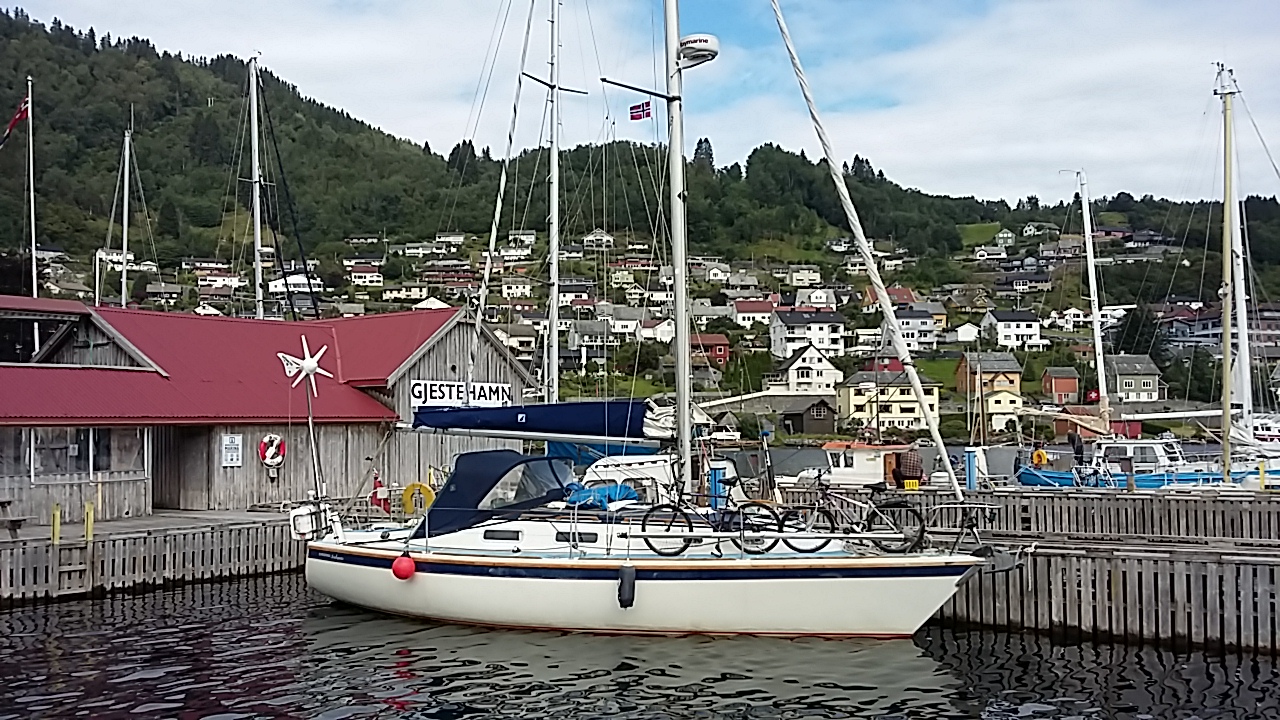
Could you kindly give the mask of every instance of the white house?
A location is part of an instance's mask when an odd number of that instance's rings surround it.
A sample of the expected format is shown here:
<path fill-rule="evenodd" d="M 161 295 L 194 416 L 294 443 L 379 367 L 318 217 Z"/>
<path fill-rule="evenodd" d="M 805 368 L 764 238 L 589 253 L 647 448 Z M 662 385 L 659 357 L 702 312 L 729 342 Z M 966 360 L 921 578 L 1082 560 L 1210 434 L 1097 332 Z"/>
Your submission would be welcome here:
<path fill-rule="evenodd" d="M 460 232 L 438 232 L 435 238 L 436 242 L 455 247 L 460 246 L 465 242 L 465 234 Z"/>
<path fill-rule="evenodd" d="M 785 280 L 787 284 L 793 287 L 810 287 L 822 284 L 822 278 L 820 269 L 815 265 L 792 265 L 787 267 Z"/>
<path fill-rule="evenodd" d="M 610 272 L 610 285 L 614 287 L 626 286 L 635 282 L 635 276 L 633 270 L 623 268 L 621 269 L 615 269 Z"/>
<path fill-rule="evenodd" d="M 749 328 L 754 324 L 769 325 L 775 307 L 772 302 L 765 300 L 738 300 L 733 303 L 733 319 L 739 325 L 745 328 Z"/>
<path fill-rule="evenodd" d="M 844 380 L 844 374 L 831 363 L 823 353 L 811 344 L 799 349 L 779 367 L 777 372 L 765 377 L 766 390 L 828 395 L 835 393 L 835 388 Z"/>
<path fill-rule="evenodd" d="M 1042 349 L 1049 344 L 1047 340 L 1043 340 L 1040 334 L 1041 326 L 1038 318 L 1033 312 L 1022 310 L 991 310 L 986 313 L 981 322 L 981 327 L 984 332 L 993 332 L 997 345 L 1007 348 L 1035 350 Z"/>
<path fill-rule="evenodd" d="M 675 320 L 670 318 L 659 319 L 642 321 L 636 337 L 642 341 L 653 341 L 668 344 L 674 340 L 675 332 Z"/>
<path fill-rule="evenodd" d="M 979 262 L 991 262 L 1005 260 L 1009 258 L 1006 250 L 1003 246 L 979 246 L 974 248 L 973 255 L 973 259 Z"/>
<path fill-rule="evenodd" d="M 795 307 L 808 307 L 835 310 L 839 305 L 835 290 L 828 288 L 806 288 L 797 290 L 795 300 Z"/>
<path fill-rule="evenodd" d="M 724 284 L 732 288 L 746 289 L 759 287 L 759 278 L 753 273 L 743 270 L 736 270 L 725 280 Z"/>
<path fill-rule="evenodd" d="M 504 276 L 502 281 L 501 292 L 504 297 L 510 299 L 531 297 L 533 293 L 533 283 L 529 278 L 521 276 Z"/>
<path fill-rule="evenodd" d="M 984 411 L 987 417 L 990 430 L 997 432 L 1014 431 L 1018 425 L 1018 414 L 1023 405 L 1023 399 L 1021 395 L 1006 389 L 1000 389 L 987 392 L 984 398 Z"/>
<path fill-rule="evenodd" d="M 770 328 L 770 350 L 772 355 L 779 360 L 790 358 L 798 350 L 807 345 L 812 345 L 830 357 L 842 356 L 845 352 L 844 340 L 845 320 L 842 315 L 829 311 L 804 312 L 800 311 L 783 311 L 775 310 L 771 317 Z"/>
<path fill-rule="evenodd" d="M 323 284 L 319 279 L 299 273 L 285 276 L 268 282 L 268 292 L 273 295 L 282 295 L 295 292 L 304 293 L 323 289 Z M 211 276 L 206 276 L 198 280 L 203 281 Z M 242 283 L 247 284 L 247 281 Z"/>
<path fill-rule="evenodd" d="M 860 371 L 849 376 L 837 389 L 839 421 L 843 425 L 851 425 L 866 429 L 884 430 L 892 428 L 911 430 L 921 430 L 927 427 L 926 415 L 937 421 L 942 384 L 921 375 L 925 403 L 919 401 L 903 371 Z"/>
<path fill-rule="evenodd" d="M 533 230 L 511 230 L 508 234 L 508 245 L 519 246 L 532 248 L 536 242 L 536 232 Z"/>
<path fill-rule="evenodd" d="M 432 297 L 431 287 L 428 283 L 410 282 L 397 285 L 385 285 L 382 296 L 383 301 L 421 301 Z"/>
<path fill-rule="evenodd" d="M 584 250 L 582 246 L 562 246 L 559 251 L 559 259 L 564 260 L 582 260 L 584 257 Z"/>
<path fill-rule="evenodd" d="M 350 281 L 352 285 L 364 287 L 382 287 L 384 282 L 383 277 L 379 270 L 375 267 L 367 265 L 360 265 L 352 268 L 350 272 Z"/>
<path fill-rule="evenodd" d="M 1017 237 L 1015 233 L 1007 229 L 1003 228 L 993 237 L 994 244 L 1000 247 L 1005 248 L 1013 245 Z"/>
<path fill-rule="evenodd" d="M 980 335 L 980 328 L 972 323 L 964 323 L 947 331 L 944 336 L 944 342 L 951 343 L 958 343 L 967 344 L 976 342 Z"/>
<path fill-rule="evenodd" d="M 98 263 L 118 272 L 123 268 L 126 261 L 133 268 L 135 256 L 133 252 L 125 253 L 119 250 L 100 248 L 95 253 L 95 259 Z"/>
<path fill-rule="evenodd" d="M 902 337 L 910 351 L 932 351 L 937 349 L 938 336 L 936 320 L 933 314 L 925 310 L 899 309 L 896 313 L 902 332 Z M 888 319 L 882 322 L 882 335 L 888 338 Z"/>
<path fill-rule="evenodd" d="M 700 273 L 708 283 L 719 284 L 723 284 L 731 276 L 730 266 L 724 263 L 716 262 L 708 262 L 703 265 Z"/>
<path fill-rule="evenodd" d="M 225 272 L 208 272 L 197 277 L 197 287 L 204 288 L 215 288 L 226 287 L 235 288 L 247 286 L 249 283 L 246 279 L 237 274 Z M 269 286 L 273 285 L 276 281 L 272 281 Z M 283 287 L 280 292 L 284 292 Z"/>
<path fill-rule="evenodd" d="M 615 237 L 599 228 L 597 228 L 582 237 L 582 246 L 585 251 L 605 251 L 612 250 L 615 245 Z"/>

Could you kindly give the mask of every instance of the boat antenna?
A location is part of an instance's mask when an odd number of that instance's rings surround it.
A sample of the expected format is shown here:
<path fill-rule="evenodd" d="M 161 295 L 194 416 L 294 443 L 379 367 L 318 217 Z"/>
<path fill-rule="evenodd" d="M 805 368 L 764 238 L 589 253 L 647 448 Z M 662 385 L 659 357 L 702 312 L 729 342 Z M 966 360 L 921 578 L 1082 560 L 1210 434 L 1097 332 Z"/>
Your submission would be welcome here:
<path fill-rule="evenodd" d="M 804 97 L 830 173 L 848 223 L 867 268 L 867 273 L 888 326 L 891 342 L 905 370 L 933 441 L 940 451 L 944 467 L 956 498 L 963 502 L 964 495 L 940 434 L 937 417 L 929 412 L 929 399 L 925 394 L 917 369 L 902 334 L 902 330 L 873 253 L 849 194 L 845 180 L 841 175 L 840 165 L 836 162 L 829 138 L 819 115 L 816 104 L 784 19 L 778 0 L 770 0 L 774 15 L 799 85 Z M 935 395 L 932 399 L 935 405 L 941 400 Z M 678 273 L 680 265 L 677 259 L 676 264 Z"/>
<path fill-rule="evenodd" d="M 327 350 L 327 345 L 321 347 L 314 356 L 310 354 L 307 338 L 304 334 L 301 338 L 302 354 L 301 358 L 278 352 L 277 356 L 282 362 L 286 376 L 293 379 L 290 389 L 295 388 L 305 379 L 310 383 L 310 393 L 304 392 L 307 399 L 307 412 L 310 452 L 317 499 L 327 497 L 327 488 L 324 481 L 319 461 L 312 398 L 318 397 L 317 386 L 315 378 L 317 374 L 330 378 L 334 377 L 331 373 L 319 366 L 319 362 Z"/>

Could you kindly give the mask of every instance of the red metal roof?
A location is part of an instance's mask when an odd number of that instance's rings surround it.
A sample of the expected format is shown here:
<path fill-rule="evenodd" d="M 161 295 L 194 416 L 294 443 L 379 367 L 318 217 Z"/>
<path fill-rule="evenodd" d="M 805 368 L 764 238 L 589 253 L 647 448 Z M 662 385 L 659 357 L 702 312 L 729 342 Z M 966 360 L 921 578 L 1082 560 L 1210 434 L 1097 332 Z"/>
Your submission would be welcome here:
<path fill-rule="evenodd" d="M 306 420 L 306 398 L 302 386 L 292 389 L 276 353 L 301 356 L 301 336 L 306 335 L 312 354 L 328 345 L 320 366 L 334 374 L 334 379 L 318 377 L 319 397 L 313 400 L 315 420 L 322 423 L 396 421 L 396 413 L 356 387 L 385 385 L 389 375 L 452 319 L 458 310 L 419 311 L 315 322 L 278 322 L 98 307 L 95 311 L 162 371 L 42 365 L 0 365 L 0 425 L 145 424 L 285 423 Z"/>
<path fill-rule="evenodd" d="M 35 298 L 7 295 L 0 295 L 0 310 L 9 311 L 31 312 L 55 314 L 80 315 L 89 314 L 89 310 L 81 301 L 47 298 Z"/>
<path fill-rule="evenodd" d="M 729 345 L 729 339 L 724 334 L 691 334 L 689 343 L 691 347 L 713 347 L 719 345 Z"/>
<path fill-rule="evenodd" d="M 760 300 L 756 301 L 750 300 L 739 300 L 734 302 L 735 311 L 739 313 L 771 313 L 775 308 L 775 303 L 765 300 Z"/>

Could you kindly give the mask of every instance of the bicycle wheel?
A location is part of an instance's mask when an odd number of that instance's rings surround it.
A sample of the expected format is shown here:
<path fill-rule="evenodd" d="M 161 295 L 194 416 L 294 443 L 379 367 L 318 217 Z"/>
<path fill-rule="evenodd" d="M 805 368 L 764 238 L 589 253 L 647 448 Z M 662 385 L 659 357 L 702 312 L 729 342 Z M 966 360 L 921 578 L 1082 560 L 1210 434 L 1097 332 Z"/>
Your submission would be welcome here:
<path fill-rule="evenodd" d="M 926 523 L 922 514 L 914 507 L 904 502 L 897 501 L 870 507 L 865 528 L 867 532 L 900 535 L 902 539 L 872 539 L 872 543 L 884 552 L 893 553 L 906 553 L 917 549 L 923 541 L 926 530 Z"/>
<path fill-rule="evenodd" d="M 691 533 L 693 528 L 692 522 L 686 513 L 677 506 L 669 504 L 661 504 L 653 507 L 646 512 L 641 521 L 641 532 Z M 692 537 L 680 538 L 654 538 L 644 537 L 644 542 L 649 549 L 658 556 L 678 556 L 693 544 Z"/>
<path fill-rule="evenodd" d="M 758 502 L 749 502 L 741 504 L 733 511 L 728 523 L 728 530 L 747 534 L 768 532 L 779 533 L 783 531 L 782 522 L 777 513 L 768 505 Z M 742 551 L 749 554 L 763 554 L 772 550 L 780 541 L 776 538 L 762 538 L 738 537 L 731 541 Z"/>
<path fill-rule="evenodd" d="M 836 533 L 836 525 L 834 517 L 830 511 L 825 508 L 790 508 L 781 516 L 784 533 Z M 797 553 L 813 553 L 822 550 L 830 543 L 830 539 L 793 539 L 783 536 L 783 543 Z"/>

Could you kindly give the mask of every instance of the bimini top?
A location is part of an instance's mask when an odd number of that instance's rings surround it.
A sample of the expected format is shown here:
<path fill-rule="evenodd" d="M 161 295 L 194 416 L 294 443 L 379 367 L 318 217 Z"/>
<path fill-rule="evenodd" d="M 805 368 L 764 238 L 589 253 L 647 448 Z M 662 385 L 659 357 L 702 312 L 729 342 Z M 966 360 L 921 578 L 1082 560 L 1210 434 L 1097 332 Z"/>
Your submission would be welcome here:
<path fill-rule="evenodd" d="M 574 480 L 571 461 L 562 458 L 542 456 L 527 456 L 513 450 L 506 449 L 466 453 L 457 456 L 453 471 L 428 512 L 426 526 L 431 537 L 459 531 L 476 525 L 498 514 L 543 506 L 550 502 L 564 499 L 570 494 L 566 486 Z M 421 524 L 412 537 L 423 538 L 424 529 Z"/>

